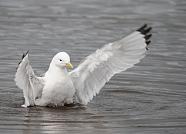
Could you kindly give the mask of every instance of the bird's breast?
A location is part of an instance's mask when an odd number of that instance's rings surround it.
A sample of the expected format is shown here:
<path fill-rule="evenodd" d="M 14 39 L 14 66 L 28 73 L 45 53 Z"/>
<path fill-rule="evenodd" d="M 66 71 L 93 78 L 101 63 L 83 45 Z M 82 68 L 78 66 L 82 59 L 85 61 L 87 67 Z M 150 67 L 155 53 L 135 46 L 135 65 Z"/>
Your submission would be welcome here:
<path fill-rule="evenodd" d="M 71 93 L 74 93 L 75 91 L 73 84 L 70 78 L 68 76 L 66 77 L 49 77 L 45 79 L 45 84 L 46 82 L 44 89 L 43 88 L 44 92 L 51 92 L 55 93 L 55 92 L 57 93 L 64 94 L 68 93 L 69 90 Z"/>

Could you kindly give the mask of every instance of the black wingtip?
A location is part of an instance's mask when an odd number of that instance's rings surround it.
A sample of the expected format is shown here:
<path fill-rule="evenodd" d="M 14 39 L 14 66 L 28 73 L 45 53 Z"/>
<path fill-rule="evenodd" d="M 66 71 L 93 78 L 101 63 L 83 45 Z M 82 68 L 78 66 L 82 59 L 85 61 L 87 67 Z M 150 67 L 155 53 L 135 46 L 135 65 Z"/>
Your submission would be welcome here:
<path fill-rule="evenodd" d="M 152 30 L 152 27 L 148 27 L 146 30 L 145 28 L 143 32 L 145 33 L 142 33 L 146 35 L 148 33 Z"/>
<path fill-rule="evenodd" d="M 27 54 L 28 56 L 29 51 L 29 50 L 25 52 L 27 53 L 23 53 L 21 60 L 18 64 L 19 65 L 22 61 Z"/>
<path fill-rule="evenodd" d="M 27 50 L 26 53 L 23 53 L 22 58 L 23 59 L 29 52 L 29 50 Z"/>
<path fill-rule="evenodd" d="M 25 57 L 25 53 L 24 52 L 21 59 L 23 59 Z"/>
<path fill-rule="evenodd" d="M 151 38 L 152 34 L 148 34 L 147 35 L 146 34 L 144 38 L 146 39 L 144 40 L 149 40 Z"/>
<path fill-rule="evenodd" d="M 26 51 L 28 52 L 24 53 L 27 55 L 29 52 L 29 50 Z"/>
<path fill-rule="evenodd" d="M 149 33 L 152 29 L 152 27 L 148 27 L 147 23 L 146 25 L 145 23 L 143 26 L 136 30 L 137 32 L 138 30 L 141 34 L 145 35 Z"/>
<path fill-rule="evenodd" d="M 147 27 L 147 24 L 145 24 L 138 29 L 136 30 L 139 31 L 140 31 Z"/>
<path fill-rule="evenodd" d="M 18 66 L 21 62 L 23 61 L 19 61 Z"/>
<path fill-rule="evenodd" d="M 151 42 L 150 38 L 152 37 L 152 34 L 150 33 L 152 29 L 152 27 L 150 27 L 146 24 L 143 25 L 143 26 L 136 30 L 137 31 L 144 35 L 144 38 L 147 45 L 148 46 Z M 149 49 L 147 48 L 146 48 L 147 50 Z"/>
<path fill-rule="evenodd" d="M 152 42 L 149 40 L 146 41 L 147 46 Z"/>

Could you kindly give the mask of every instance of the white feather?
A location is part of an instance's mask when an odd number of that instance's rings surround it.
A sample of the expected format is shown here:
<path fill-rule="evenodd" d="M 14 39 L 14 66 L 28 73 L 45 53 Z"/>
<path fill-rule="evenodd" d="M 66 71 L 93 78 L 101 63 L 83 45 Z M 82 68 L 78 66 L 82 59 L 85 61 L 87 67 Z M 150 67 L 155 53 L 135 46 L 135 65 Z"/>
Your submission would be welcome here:
<path fill-rule="evenodd" d="M 37 77 L 34 72 L 29 62 L 28 55 L 24 56 L 21 62 L 18 67 L 17 71 L 15 75 L 15 81 L 17 86 L 23 90 L 25 101 L 24 107 L 32 105 L 46 106 L 50 105 L 57 106 L 62 106 L 65 104 L 73 103 L 74 101 L 82 104 L 86 104 L 96 96 L 100 91 L 103 86 L 110 80 L 112 76 L 131 67 L 140 62 L 140 61 L 145 55 L 146 48 L 148 43 L 150 43 L 148 39 L 152 36 L 149 34 L 147 34 L 151 28 L 147 28 L 147 25 L 144 25 L 143 27 L 124 38 L 118 41 L 113 42 L 106 45 L 99 49 L 95 52 L 87 57 L 77 68 L 70 72 L 67 71 L 67 67 L 72 67 L 70 62 L 70 58 L 68 54 L 64 52 L 60 52 L 54 56 L 51 62 L 48 70 L 43 77 Z M 147 39 L 147 44 L 145 43 Z M 140 33 L 146 34 L 144 35 Z"/>
<path fill-rule="evenodd" d="M 146 47 L 146 45 L 144 37 L 140 32 L 137 31 L 118 41 L 106 45 L 92 54 L 87 57 L 77 68 L 70 73 L 74 86 L 76 90 L 76 93 L 79 103 L 86 104 L 97 94 L 99 93 L 100 89 L 104 86 L 106 82 L 108 82 L 113 75 L 122 71 L 124 71 L 140 61 L 145 55 Z"/>
<path fill-rule="evenodd" d="M 19 88 L 23 90 L 23 94 L 25 99 L 25 104 L 21 106 L 23 106 L 26 107 L 31 105 L 31 106 L 35 104 L 35 98 L 41 96 L 41 94 L 43 87 L 43 82 L 42 78 L 36 76 L 33 71 L 32 68 L 29 63 L 28 54 L 23 58 L 23 59 L 19 65 L 17 71 L 15 75 L 15 80 L 16 84 Z"/>

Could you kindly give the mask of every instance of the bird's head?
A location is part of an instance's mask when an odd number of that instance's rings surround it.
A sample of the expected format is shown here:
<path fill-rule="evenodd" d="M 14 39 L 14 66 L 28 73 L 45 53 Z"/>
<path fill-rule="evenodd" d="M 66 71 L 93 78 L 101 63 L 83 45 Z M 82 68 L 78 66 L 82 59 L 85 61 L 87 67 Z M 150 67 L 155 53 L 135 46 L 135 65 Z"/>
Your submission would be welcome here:
<path fill-rule="evenodd" d="M 53 56 L 52 63 L 58 67 L 62 68 L 66 68 L 71 69 L 73 68 L 73 66 L 70 62 L 70 56 L 65 52 L 61 52 L 57 53 L 54 57 Z"/>

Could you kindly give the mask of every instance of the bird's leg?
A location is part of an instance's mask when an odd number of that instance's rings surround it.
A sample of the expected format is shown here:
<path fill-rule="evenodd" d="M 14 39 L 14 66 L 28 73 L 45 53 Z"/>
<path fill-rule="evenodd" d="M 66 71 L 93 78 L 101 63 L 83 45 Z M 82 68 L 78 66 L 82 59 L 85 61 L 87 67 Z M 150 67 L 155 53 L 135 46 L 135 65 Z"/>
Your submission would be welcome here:
<path fill-rule="evenodd" d="M 24 96 L 25 102 L 23 105 L 20 106 L 25 108 L 29 106 L 30 106 L 29 100 L 27 96 Z"/>
<path fill-rule="evenodd" d="M 25 104 L 24 104 L 22 105 L 21 106 L 21 107 L 26 108 L 29 106 Z"/>

